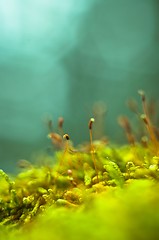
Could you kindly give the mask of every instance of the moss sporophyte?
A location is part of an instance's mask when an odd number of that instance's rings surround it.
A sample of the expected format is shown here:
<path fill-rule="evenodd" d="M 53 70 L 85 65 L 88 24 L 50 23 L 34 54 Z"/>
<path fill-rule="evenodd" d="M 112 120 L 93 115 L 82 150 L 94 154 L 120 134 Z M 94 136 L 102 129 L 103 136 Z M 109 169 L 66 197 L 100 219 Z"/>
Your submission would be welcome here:
<path fill-rule="evenodd" d="M 151 117 L 152 109 L 146 100 L 144 91 L 139 91 L 142 102 L 142 109 L 143 113 L 139 113 L 134 102 L 128 105 L 142 123 L 143 128 L 140 135 L 140 140 L 137 141 L 130 122 L 127 117 L 122 116 L 118 119 L 126 134 L 129 144 L 121 146 L 115 146 L 107 141 L 103 140 L 93 141 L 93 126 L 96 120 L 92 117 L 88 122 L 88 129 L 90 138 L 90 142 L 75 149 L 72 144 L 69 135 L 63 131 L 64 118 L 59 118 L 58 123 L 58 132 L 54 132 L 51 120 L 48 124 L 50 132 L 48 136 L 55 147 L 59 149 L 54 156 L 51 164 L 38 167 L 27 162 L 23 163 L 24 169 L 14 177 L 10 176 L 2 170 L 0 170 L 0 227 L 2 231 L 0 233 L 0 239 L 34 239 L 48 239 L 52 236 L 56 239 L 73 239 L 84 239 L 90 237 L 93 239 L 126 239 L 146 239 L 153 238 L 157 232 L 159 227 L 159 198 L 158 194 L 159 186 L 159 152 L 158 129 L 153 126 Z M 98 231 L 94 233 L 94 227 L 98 227 Z M 26 235 L 27 228 L 32 229 Z M 62 233 L 59 226 L 62 226 Z M 51 156 L 46 156 L 46 160 Z M 47 226 L 50 226 L 49 231 Z M 115 230 L 112 230 L 112 225 Z"/>

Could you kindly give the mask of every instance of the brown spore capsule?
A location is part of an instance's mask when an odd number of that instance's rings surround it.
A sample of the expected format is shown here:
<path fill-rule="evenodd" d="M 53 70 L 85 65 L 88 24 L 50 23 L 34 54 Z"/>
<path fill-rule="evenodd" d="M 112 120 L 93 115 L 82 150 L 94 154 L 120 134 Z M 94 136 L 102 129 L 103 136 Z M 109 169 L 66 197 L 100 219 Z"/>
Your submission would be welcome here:
<path fill-rule="evenodd" d="M 92 126 L 95 120 L 94 118 L 91 118 L 88 124 L 89 129 L 91 130 L 92 128 Z"/>
<path fill-rule="evenodd" d="M 146 100 L 145 93 L 143 90 L 139 90 L 138 93 L 140 95 L 143 102 Z"/>
<path fill-rule="evenodd" d="M 63 128 L 64 118 L 63 117 L 59 117 L 58 120 L 58 126 L 61 130 Z"/>
<path fill-rule="evenodd" d="M 64 134 L 63 137 L 63 139 L 69 140 L 70 138 L 68 134 Z"/>

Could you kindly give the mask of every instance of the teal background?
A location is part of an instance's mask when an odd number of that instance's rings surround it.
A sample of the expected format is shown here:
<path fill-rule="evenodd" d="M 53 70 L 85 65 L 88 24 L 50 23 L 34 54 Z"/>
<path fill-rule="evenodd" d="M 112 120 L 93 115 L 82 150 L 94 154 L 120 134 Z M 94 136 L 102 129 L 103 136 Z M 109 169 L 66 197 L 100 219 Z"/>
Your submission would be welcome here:
<path fill-rule="evenodd" d="M 105 122 L 105 133 L 111 140 L 119 143 L 123 141 L 123 133 L 117 123 L 117 115 L 122 114 L 130 114 L 125 104 L 127 98 L 134 97 L 139 100 L 137 90 L 143 88 L 150 97 L 158 98 L 159 76 L 159 0 L 82 0 L 78 1 L 72 0 L 29 0 L 25 1 L 17 0 L 0 0 L 0 7 L 0 167 L 7 171 L 14 171 L 18 159 L 24 159 L 33 160 L 33 155 L 40 150 L 45 152 L 51 144 L 47 138 L 48 131 L 45 120 L 51 115 L 55 127 L 59 115 L 65 118 L 64 128 L 76 145 L 89 139 L 87 124 L 92 114 L 92 107 L 95 102 L 100 100 L 106 103 L 108 110 Z"/>

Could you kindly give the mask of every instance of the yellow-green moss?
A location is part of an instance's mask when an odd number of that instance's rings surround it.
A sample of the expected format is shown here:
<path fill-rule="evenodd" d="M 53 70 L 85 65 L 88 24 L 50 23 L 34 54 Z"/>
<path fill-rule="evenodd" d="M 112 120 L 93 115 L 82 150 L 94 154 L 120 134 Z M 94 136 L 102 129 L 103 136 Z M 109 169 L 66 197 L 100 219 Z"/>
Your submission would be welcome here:
<path fill-rule="evenodd" d="M 115 147 L 104 145 L 99 142 L 96 146 L 94 143 L 95 153 L 95 159 L 98 170 L 98 179 L 92 160 L 92 156 L 90 153 L 74 152 L 66 152 L 63 156 L 63 151 L 59 152 L 53 161 L 57 161 L 56 165 L 39 167 L 33 166 L 28 169 L 24 170 L 12 179 L 5 173 L 1 169 L 0 186 L 0 217 L 1 239 L 104 239 L 147 239 L 157 233 L 157 229 L 159 226 L 159 197 L 158 193 L 159 189 L 159 159 L 152 154 L 147 148 L 146 150 L 141 146 L 137 144 L 133 150 L 131 146 Z M 62 165 L 59 163 L 62 157 Z"/>
<path fill-rule="evenodd" d="M 69 135 L 65 133 L 63 142 L 61 134 L 55 133 L 48 134 L 54 144 L 63 150 L 56 152 L 55 157 L 51 159 L 54 164 L 46 165 L 50 157 L 46 156 L 43 166 L 39 167 L 25 162 L 22 163 L 24 170 L 14 177 L 9 176 L 0 169 L 0 239 L 7 240 L 32 240 L 36 239 L 40 240 L 49 239 L 61 240 L 65 239 L 70 240 L 86 239 L 97 240 L 119 240 L 139 240 L 158 239 L 159 229 L 159 152 L 158 130 L 151 124 L 150 111 L 147 106 L 146 99 L 143 91 L 139 91 L 142 101 L 143 109 L 142 120 L 149 136 L 148 138 L 144 135 L 141 139 L 141 144 L 136 141 L 128 119 L 125 117 L 120 117 L 120 124 L 125 130 L 129 145 L 121 146 L 114 146 L 104 141 L 93 142 L 92 133 L 92 126 L 95 118 L 91 118 L 88 125 L 90 133 L 90 144 L 82 146 L 78 150 L 72 148 Z M 62 125 L 64 121 L 60 119 L 60 132 L 63 132 Z M 132 110 L 139 116 L 140 116 L 136 109 Z"/>

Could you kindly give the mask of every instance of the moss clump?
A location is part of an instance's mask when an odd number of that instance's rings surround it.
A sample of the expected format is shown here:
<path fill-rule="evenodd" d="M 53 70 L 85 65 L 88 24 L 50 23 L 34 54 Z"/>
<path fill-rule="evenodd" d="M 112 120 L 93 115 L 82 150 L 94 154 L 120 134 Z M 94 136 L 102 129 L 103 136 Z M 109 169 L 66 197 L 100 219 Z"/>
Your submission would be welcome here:
<path fill-rule="evenodd" d="M 118 148 L 114 148 L 98 143 L 96 146 L 94 143 L 96 164 L 98 169 L 98 180 L 92 160 L 91 154 L 78 152 L 74 153 L 66 152 L 67 153 L 59 152 L 56 157 L 57 163 L 53 166 L 43 166 L 38 168 L 35 166 L 18 174 L 13 180 L 1 170 L 0 187 L 0 222 L 2 239 L 14 239 L 14 234 L 16 239 L 45 239 L 47 238 L 64 239 L 66 235 L 68 239 L 85 239 L 88 237 L 92 239 L 103 239 L 103 235 L 111 239 L 145 239 L 154 235 L 159 225 L 159 216 L 158 193 L 159 187 L 158 183 L 159 179 L 159 158 L 153 156 L 149 148 L 145 149 L 137 144 L 135 148 L 135 155 L 133 154 L 134 150 L 131 146 L 125 146 Z M 64 157 L 63 164 L 59 165 L 60 160 Z M 25 232 L 29 227 L 29 233 Z M 13 229 L 9 233 L 7 229 Z"/>
<path fill-rule="evenodd" d="M 78 150 L 74 150 L 70 145 L 69 135 L 65 133 L 65 145 L 57 134 L 50 134 L 54 141 L 60 140 L 60 144 L 64 149 L 56 153 L 52 162 L 57 162 L 53 165 L 46 165 L 39 167 L 35 165 L 26 164 L 27 168 L 22 171 L 16 176 L 12 178 L 0 169 L 0 239 L 14 240 L 37 239 L 113 239 L 155 239 L 158 233 L 159 225 L 159 159 L 158 148 L 159 144 L 148 115 L 145 115 L 146 119 L 146 126 L 150 135 L 150 140 L 144 144 L 135 142 L 130 126 L 127 119 L 122 119 L 122 125 L 126 131 L 130 145 L 118 147 L 101 141 L 93 142 L 92 137 L 92 125 L 94 121 L 89 122 L 90 138 L 90 144 Z M 145 99 L 142 92 L 142 98 L 145 108 Z"/>

